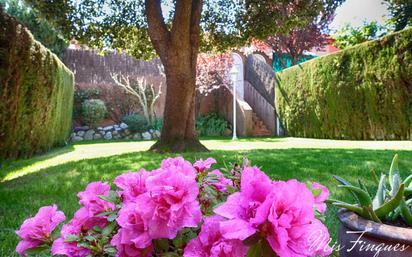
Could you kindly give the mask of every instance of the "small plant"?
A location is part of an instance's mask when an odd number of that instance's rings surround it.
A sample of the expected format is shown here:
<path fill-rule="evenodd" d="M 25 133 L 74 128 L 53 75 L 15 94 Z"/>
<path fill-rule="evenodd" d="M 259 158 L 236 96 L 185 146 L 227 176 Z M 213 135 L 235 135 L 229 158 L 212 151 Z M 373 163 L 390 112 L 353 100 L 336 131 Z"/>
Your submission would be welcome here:
<path fill-rule="evenodd" d="M 392 161 L 388 176 L 382 173 L 379 179 L 374 172 L 373 174 L 374 179 L 376 182 L 377 190 L 373 195 L 360 179 L 357 186 L 351 184 L 343 178 L 336 176 L 333 177 L 341 184 L 339 187 L 344 188 L 351 192 L 357 202 L 355 205 L 337 200 L 330 200 L 335 206 L 347 209 L 357 214 L 366 219 L 381 223 L 384 221 L 389 222 L 397 221 L 400 217 L 407 225 L 412 226 L 412 213 L 411 209 L 412 205 L 412 174 L 404 180 L 401 180 L 398 165 L 398 155 L 395 155 Z"/>
<path fill-rule="evenodd" d="M 74 93 L 73 112 L 73 119 L 77 120 L 81 118 L 82 116 L 82 105 L 86 100 L 95 99 L 99 99 L 101 95 L 101 90 L 97 88 L 89 88 L 87 89 L 76 89 Z"/>
<path fill-rule="evenodd" d="M 225 131 L 230 128 L 230 124 L 216 113 L 212 113 L 202 116 L 200 116 L 196 121 L 196 128 L 200 136 L 220 136 L 224 135 Z"/>
<path fill-rule="evenodd" d="M 125 115 L 122 120 L 123 120 L 123 122 L 127 124 L 129 128 L 132 132 L 145 132 L 148 128 L 148 123 L 145 117 L 141 115 L 137 114 L 128 114 L 130 115 Z"/>
<path fill-rule="evenodd" d="M 150 127 L 151 129 L 161 131 L 163 126 L 163 119 L 159 118 L 156 118 L 152 123 L 152 125 Z"/>
<path fill-rule="evenodd" d="M 91 99 L 83 102 L 82 106 L 82 110 L 83 120 L 85 124 L 91 127 L 96 127 L 105 117 L 107 113 L 107 110 L 105 104 L 102 100 L 96 99 Z"/>

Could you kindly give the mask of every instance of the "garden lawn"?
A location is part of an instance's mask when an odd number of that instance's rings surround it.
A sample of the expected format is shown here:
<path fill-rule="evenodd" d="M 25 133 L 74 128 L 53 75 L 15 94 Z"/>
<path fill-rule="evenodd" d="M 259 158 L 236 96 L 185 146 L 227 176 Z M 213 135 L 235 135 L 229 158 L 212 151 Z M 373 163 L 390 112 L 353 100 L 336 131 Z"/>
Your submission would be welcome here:
<path fill-rule="evenodd" d="M 149 170 L 157 168 L 162 159 L 172 155 L 162 155 L 141 151 L 150 146 L 150 142 L 123 142 L 121 143 L 91 144 L 82 144 L 71 146 L 57 150 L 48 154 L 30 159 L 3 163 L 0 169 L 0 176 L 3 180 L 0 184 L 0 256 L 18 256 L 13 252 L 18 240 L 14 232 L 20 225 L 25 218 L 36 213 L 39 207 L 56 203 L 66 214 L 69 220 L 79 207 L 76 193 L 83 190 L 90 181 L 111 181 L 118 175 L 129 170 L 138 170 L 142 168 Z M 349 194 L 335 188 L 337 184 L 332 178 L 332 174 L 337 174 L 354 183 L 359 179 L 364 180 L 368 186 L 373 187 L 371 169 L 379 172 L 388 170 L 394 153 L 400 154 L 400 169 L 403 177 L 412 171 L 412 151 L 404 149 L 410 149 L 411 143 L 399 146 L 400 150 L 396 150 L 396 145 L 391 146 L 391 142 L 373 142 L 363 145 L 357 143 L 342 145 L 328 145 L 328 141 L 317 140 L 312 145 L 304 140 L 296 140 L 296 142 L 307 142 L 299 147 L 291 143 L 290 147 L 286 147 L 285 139 L 245 139 L 238 142 L 233 143 L 228 140 L 207 140 L 203 142 L 211 149 L 215 149 L 208 153 L 188 153 L 182 155 L 191 162 L 200 158 L 213 157 L 219 162 L 215 167 L 222 167 L 245 155 L 251 160 L 252 164 L 257 165 L 273 179 L 285 179 L 296 178 L 301 181 L 318 181 L 328 186 L 332 193 L 333 198 L 350 198 Z M 335 217 L 336 209 L 330 208 L 327 213 L 326 224 L 335 240 L 338 223 Z M 391 150 L 371 150 L 372 147 L 379 149 L 392 148 Z M 334 146 L 342 149 L 326 149 Z M 356 148 L 366 149 L 350 149 L 351 145 Z M 123 153 L 119 155 L 113 155 L 117 152 Z M 287 139 L 291 142 L 296 139 Z"/>

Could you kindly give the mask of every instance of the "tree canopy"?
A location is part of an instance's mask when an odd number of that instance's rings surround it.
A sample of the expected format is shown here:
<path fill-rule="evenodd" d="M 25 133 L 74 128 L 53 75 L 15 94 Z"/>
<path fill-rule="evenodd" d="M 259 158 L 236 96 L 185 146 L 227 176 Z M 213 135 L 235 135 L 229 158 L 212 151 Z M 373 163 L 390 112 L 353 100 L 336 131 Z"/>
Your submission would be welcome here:
<path fill-rule="evenodd" d="M 105 48 L 124 49 L 130 54 L 138 58 L 149 59 L 155 55 L 155 51 L 149 39 L 146 12 L 143 0 L 82 0 L 76 1 L 54 0 L 26 0 L 31 6 L 41 11 L 44 16 L 55 23 L 69 38 L 73 38 L 92 47 Z M 293 1 L 255 0 L 242 1 L 234 0 L 204 0 L 201 18 L 200 22 L 201 28 L 201 42 L 200 46 L 202 51 L 223 51 L 229 48 L 241 45 L 252 38 L 265 39 L 271 35 L 288 32 L 291 28 L 304 27 L 322 12 L 326 12 L 331 6 L 325 2 L 342 2 L 331 0 L 297 0 Z M 171 31 L 175 17 L 175 5 L 181 1 L 164 0 L 155 2 L 161 2 L 162 13 L 166 27 Z"/>

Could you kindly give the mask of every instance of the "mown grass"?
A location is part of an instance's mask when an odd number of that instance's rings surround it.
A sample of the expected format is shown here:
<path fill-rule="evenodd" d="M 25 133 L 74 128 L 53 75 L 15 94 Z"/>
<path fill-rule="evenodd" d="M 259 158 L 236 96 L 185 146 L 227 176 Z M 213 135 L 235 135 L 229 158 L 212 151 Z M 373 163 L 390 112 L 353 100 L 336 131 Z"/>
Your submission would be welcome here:
<path fill-rule="evenodd" d="M 126 171 L 144 168 L 148 170 L 157 168 L 162 159 L 171 155 L 162 155 L 141 151 L 112 156 L 67 162 L 59 165 L 52 165 L 29 174 L 0 183 L 0 256 L 15 256 L 14 249 L 18 241 L 14 232 L 20 225 L 25 218 L 36 213 L 39 207 L 55 203 L 65 212 L 67 217 L 71 218 L 75 210 L 79 207 L 76 193 L 83 190 L 90 181 L 112 181 L 114 177 Z M 332 178 L 332 174 L 340 175 L 355 183 L 359 179 L 365 181 L 368 186 L 373 186 L 370 170 L 375 170 L 379 172 L 388 170 L 392 158 L 395 153 L 400 154 L 400 168 L 403 176 L 411 172 L 412 166 L 412 151 L 348 149 L 256 149 L 232 151 L 213 150 L 209 153 L 188 153 L 182 155 L 190 161 L 211 156 L 218 160 L 218 167 L 223 167 L 225 163 L 233 162 L 237 156 L 247 155 L 253 164 L 257 165 L 273 179 L 285 179 L 296 178 L 302 181 L 318 181 L 328 186 L 334 198 L 348 198 L 348 194 L 336 189 L 336 183 Z M 326 224 L 335 240 L 338 222 L 335 216 L 337 209 L 330 208 L 327 213 Z M 12 172 L 16 169 L 21 169 L 23 165 L 19 161 L 3 163 L 3 171 Z M 33 165 L 34 163 L 24 159 L 25 165 Z M 41 157 L 39 161 L 44 161 Z"/>

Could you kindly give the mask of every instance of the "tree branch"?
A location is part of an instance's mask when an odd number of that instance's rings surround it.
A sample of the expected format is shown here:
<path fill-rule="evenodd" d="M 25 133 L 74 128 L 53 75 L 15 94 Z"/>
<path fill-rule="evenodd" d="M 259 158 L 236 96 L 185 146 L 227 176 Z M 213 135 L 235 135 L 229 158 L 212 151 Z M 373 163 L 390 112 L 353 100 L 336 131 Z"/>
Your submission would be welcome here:
<path fill-rule="evenodd" d="M 165 23 L 161 8 L 161 0 L 145 0 L 145 7 L 148 26 L 148 30 L 150 38 L 157 52 L 164 63 L 167 58 L 167 49 L 168 51 L 167 43 L 170 39 L 170 33 Z"/>

